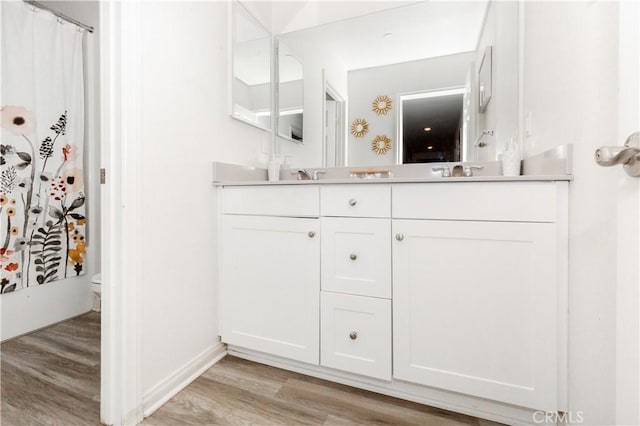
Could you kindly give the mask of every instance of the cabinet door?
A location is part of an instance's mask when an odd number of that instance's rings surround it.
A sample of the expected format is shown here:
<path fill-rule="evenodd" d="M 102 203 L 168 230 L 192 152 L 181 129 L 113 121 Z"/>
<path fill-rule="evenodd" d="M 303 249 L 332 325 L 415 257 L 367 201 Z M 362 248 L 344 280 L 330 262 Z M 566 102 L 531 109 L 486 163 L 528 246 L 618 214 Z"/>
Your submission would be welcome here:
<path fill-rule="evenodd" d="M 220 293 L 220 328 L 223 342 L 313 364 L 319 364 L 319 310 L 320 240 L 318 219 L 286 218 L 254 216 L 224 215 L 222 227 Z"/>
<path fill-rule="evenodd" d="M 558 282 L 556 224 L 550 223 L 475 222 L 408 220 L 393 220 L 393 328 L 394 378 L 536 409 L 556 411 L 558 402 Z"/>
<path fill-rule="evenodd" d="M 322 291 L 321 296 L 321 365 L 386 380 L 391 380 L 391 301 L 386 299 L 332 293 Z"/>
<path fill-rule="evenodd" d="M 359 295 L 386 298 L 391 298 L 391 223 L 389 219 L 355 218 L 332 218 L 322 217 L 321 222 L 323 236 L 321 241 L 322 251 L 321 267 L 322 273 L 321 285 L 322 290 Z"/>

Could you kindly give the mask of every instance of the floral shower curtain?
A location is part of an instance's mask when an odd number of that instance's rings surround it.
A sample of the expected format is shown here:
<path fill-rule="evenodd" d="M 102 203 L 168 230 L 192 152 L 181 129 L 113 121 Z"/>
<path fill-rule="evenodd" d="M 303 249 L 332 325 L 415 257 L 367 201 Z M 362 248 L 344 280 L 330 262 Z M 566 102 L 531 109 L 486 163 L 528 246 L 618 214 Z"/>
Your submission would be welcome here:
<path fill-rule="evenodd" d="M 3 1 L 1 26 L 0 147 L 0 294 L 83 274 L 86 247 L 85 232 L 87 225 L 85 213 L 85 198 L 83 178 L 84 102 L 82 45 L 84 33 L 72 24 L 60 21 L 50 13 L 35 9 L 21 1 Z"/>

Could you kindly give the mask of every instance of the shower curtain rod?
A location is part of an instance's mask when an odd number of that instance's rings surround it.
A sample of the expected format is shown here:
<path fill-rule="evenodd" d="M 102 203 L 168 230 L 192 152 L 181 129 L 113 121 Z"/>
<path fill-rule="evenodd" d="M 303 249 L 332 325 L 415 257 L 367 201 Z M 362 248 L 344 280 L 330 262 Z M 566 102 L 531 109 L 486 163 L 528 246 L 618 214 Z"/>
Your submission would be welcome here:
<path fill-rule="evenodd" d="M 57 17 L 73 24 L 79 27 L 84 29 L 90 33 L 94 33 L 94 28 L 65 15 L 54 10 L 42 4 L 32 0 L 22 0 L 26 3 L 35 7 L 39 9 L 45 10 L 51 13 Z"/>

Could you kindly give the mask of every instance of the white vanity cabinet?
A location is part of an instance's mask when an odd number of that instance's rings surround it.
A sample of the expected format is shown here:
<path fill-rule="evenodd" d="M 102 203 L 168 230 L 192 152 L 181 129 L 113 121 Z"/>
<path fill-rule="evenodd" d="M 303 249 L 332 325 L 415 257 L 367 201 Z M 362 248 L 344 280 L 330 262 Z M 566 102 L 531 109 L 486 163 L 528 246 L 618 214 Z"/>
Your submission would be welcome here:
<path fill-rule="evenodd" d="M 394 378 L 406 381 L 531 408 L 553 411 L 561 409 L 560 375 L 563 350 L 562 307 L 564 283 L 562 273 L 565 269 L 559 258 L 566 257 L 566 239 L 559 237 L 558 218 L 559 210 L 557 186 L 554 182 L 538 183 L 470 183 L 466 185 L 445 184 L 393 186 L 393 324 Z M 505 197 L 493 197 L 498 192 L 503 192 Z"/>
<path fill-rule="evenodd" d="M 223 342 L 233 345 L 312 364 L 319 364 L 320 223 L 318 217 L 318 187 L 293 188 L 279 187 L 275 188 L 225 188 L 222 192 L 222 210 L 220 250 L 220 331 Z M 260 195 L 252 198 L 256 190 Z M 295 217 L 313 215 L 317 217 Z M 297 203 L 302 199 L 307 203 Z"/>
<path fill-rule="evenodd" d="M 424 183 L 306 183 L 223 187 L 221 193 L 220 286 L 220 332 L 231 353 L 281 367 L 420 402 L 484 416 L 510 423 L 528 423 L 534 410 L 567 411 L 567 249 L 568 181 L 523 180 L 519 181 L 443 181 Z"/>

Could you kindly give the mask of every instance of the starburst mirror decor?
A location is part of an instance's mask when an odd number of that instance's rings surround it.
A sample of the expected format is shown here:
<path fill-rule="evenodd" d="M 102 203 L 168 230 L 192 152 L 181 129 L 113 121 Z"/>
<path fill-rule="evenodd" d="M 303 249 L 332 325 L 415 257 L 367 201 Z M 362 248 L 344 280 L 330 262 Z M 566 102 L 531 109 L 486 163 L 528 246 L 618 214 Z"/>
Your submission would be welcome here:
<path fill-rule="evenodd" d="M 372 143 L 372 149 L 376 154 L 381 155 L 385 155 L 391 148 L 391 140 L 385 135 L 377 135 L 374 139 Z"/>
<path fill-rule="evenodd" d="M 366 120 L 360 118 L 356 118 L 351 125 L 351 133 L 357 138 L 363 137 L 368 131 L 368 124 Z"/>
<path fill-rule="evenodd" d="M 373 111 L 378 115 L 386 115 L 388 111 L 392 109 L 392 102 L 390 98 L 386 95 L 382 95 L 375 98 L 373 102 Z"/>

